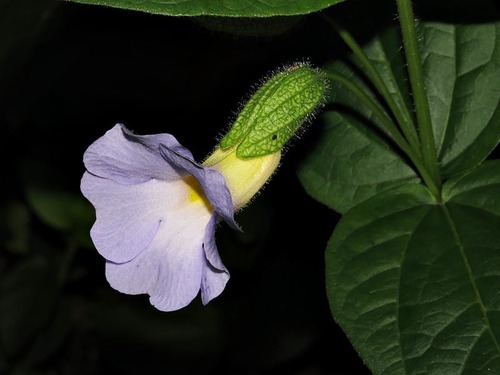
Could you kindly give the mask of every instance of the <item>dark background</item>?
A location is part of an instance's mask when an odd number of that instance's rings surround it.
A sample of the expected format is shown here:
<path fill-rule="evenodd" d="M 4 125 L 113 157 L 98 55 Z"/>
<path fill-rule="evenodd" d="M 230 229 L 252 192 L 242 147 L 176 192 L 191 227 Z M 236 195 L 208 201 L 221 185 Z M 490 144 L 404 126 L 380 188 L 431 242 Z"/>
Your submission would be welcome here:
<path fill-rule="evenodd" d="M 173 18 L 51 0 L 1 0 L 0 5 L 0 118 L 2 144 L 0 286 L 0 374 L 152 374 L 358 374 L 369 373 L 330 314 L 324 286 L 324 248 L 340 216 L 309 197 L 303 190 L 296 175 L 297 166 L 314 145 L 322 122 L 317 119 L 286 153 L 278 173 L 249 207 L 236 216 L 244 231 L 243 235 L 221 225 L 216 233 L 219 251 L 232 276 L 223 294 L 204 308 L 199 299 L 178 312 L 162 313 L 150 306 L 147 296 L 125 296 L 111 289 L 104 278 L 104 261 L 91 245 L 88 232 L 93 221 L 93 209 L 80 194 L 79 182 L 84 169 L 81 157 L 88 146 L 118 122 L 139 134 L 171 133 L 200 160 L 211 151 L 251 89 L 272 71 L 288 63 L 307 60 L 317 67 L 346 51 L 333 32 L 317 15 L 247 26 L 264 36 L 240 36 L 207 29 L 205 19 Z M 364 25 L 359 38 L 366 39 L 393 18 L 394 12 L 381 9 L 362 13 L 359 1 L 333 7 L 349 21 L 354 19 Z M 275 36 L 268 28 L 280 21 L 294 26 Z"/>

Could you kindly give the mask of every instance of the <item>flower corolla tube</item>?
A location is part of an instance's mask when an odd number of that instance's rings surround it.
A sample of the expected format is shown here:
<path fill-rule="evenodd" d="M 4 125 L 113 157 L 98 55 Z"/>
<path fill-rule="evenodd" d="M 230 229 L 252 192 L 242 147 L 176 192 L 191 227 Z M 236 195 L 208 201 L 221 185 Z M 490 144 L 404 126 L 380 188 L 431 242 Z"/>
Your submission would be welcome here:
<path fill-rule="evenodd" d="M 281 116 L 283 129 L 266 126 L 264 130 L 259 130 L 257 125 L 265 122 L 269 114 L 281 111 L 289 117 L 294 115 L 289 106 L 290 100 L 268 102 L 272 95 L 263 96 L 267 100 L 256 105 L 249 101 L 237 122 L 210 156 L 201 165 L 195 161 L 191 152 L 183 146 L 171 134 L 136 135 L 119 123 L 88 147 L 84 155 L 85 172 L 81 181 L 81 192 L 96 208 L 96 220 L 91 230 L 91 237 L 97 250 L 105 259 L 105 275 L 111 287 L 125 294 L 148 294 L 152 305 L 162 311 L 173 311 L 185 307 L 200 293 L 203 305 L 220 295 L 229 279 L 229 273 L 222 261 L 215 243 L 215 226 L 222 221 L 239 230 L 233 214 L 247 204 L 272 175 L 280 163 L 282 145 L 293 135 L 289 128 L 305 121 L 304 101 L 314 97 L 304 87 L 312 83 L 304 79 L 304 75 L 318 75 L 308 66 L 283 71 L 281 86 L 288 90 L 283 94 L 274 87 L 263 86 L 254 96 L 267 90 L 281 97 L 291 94 L 296 101 L 298 93 L 290 92 L 290 86 L 293 81 L 288 79 L 291 72 L 300 79 L 296 90 L 304 96 L 295 120 Z M 309 106 L 315 108 L 319 103 Z"/>

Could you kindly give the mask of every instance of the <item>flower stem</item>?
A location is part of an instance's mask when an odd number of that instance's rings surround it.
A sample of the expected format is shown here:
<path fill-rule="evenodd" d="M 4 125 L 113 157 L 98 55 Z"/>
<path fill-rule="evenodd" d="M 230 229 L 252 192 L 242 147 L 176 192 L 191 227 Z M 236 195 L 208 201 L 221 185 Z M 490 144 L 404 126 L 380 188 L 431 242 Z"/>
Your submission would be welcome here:
<path fill-rule="evenodd" d="M 407 108 L 404 104 L 404 100 L 399 90 L 397 92 L 402 108 L 398 106 L 384 81 L 377 70 L 361 47 L 354 38 L 344 27 L 339 24 L 329 15 L 322 13 L 321 14 L 333 28 L 337 31 L 339 35 L 350 48 L 365 69 L 372 82 L 384 99 L 405 137 L 412 148 L 418 153 L 420 153 L 420 146 L 415 126 Z"/>
<path fill-rule="evenodd" d="M 420 141 L 424 164 L 435 185 L 440 189 L 441 182 L 437 158 L 437 152 L 434 137 L 428 100 L 425 89 L 421 62 L 419 53 L 416 32 L 414 15 L 411 0 L 397 0 L 397 7 L 400 21 L 402 36 L 408 71 L 414 102 L 419 132 Z"/>

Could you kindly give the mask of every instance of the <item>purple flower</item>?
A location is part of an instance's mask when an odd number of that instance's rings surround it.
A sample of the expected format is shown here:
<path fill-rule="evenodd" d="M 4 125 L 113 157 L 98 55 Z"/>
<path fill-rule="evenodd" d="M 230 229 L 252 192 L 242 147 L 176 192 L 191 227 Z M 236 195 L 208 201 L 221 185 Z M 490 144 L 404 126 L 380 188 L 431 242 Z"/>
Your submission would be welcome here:
<path fill-rule="evenodd" d="M 84 155 L 85 172 L 81 182 L 82 193 L 96 208 L 96 221 L 91 230 L 91 237 L 98 251 L 106 260 L 106 277 L 112 287 L 121 292 L 129 294 L 148 294 L 153 305 L 161 311 L 171 311 L 179 309 L 190 303 L 201 290 L 202 303 L 206 304 L 222 292 L 229 278 L 229 272 L 222 262 L 215 243 L 215 226 L 221 219 L 237 230 L 233 212 L 246 205 L 276 170 L 280 160 L 281 151 L 260 157 L 243 159 L 237 156 L 234 147 L 223 151 L 219 146 L 202 165 L 196 163 L 190 151 L 185 148 L 170 134 L 137 136 L 121 125 L 116 125 L 87 149 Z"/>
<path fill-rule="evenodd" d="M 91 230 L 91 237 L 98 251 L 106 260 L 106 277 L 112 287 L 121 292 L 129 294 L 148 293 L 152 305 L 163 311 L 171 311 L 179 309 L 190 303 L 201 290 L 202 303 L 206 304 L 222 292 L 229 278 L 229 274 L 220 257 L 215 242 L 215 227 L 220 218 L 236 229 L 233 201 L 224 176 L 215 168 L 197 164 L 189 150 L 180 145 L 172 135 L 164 134 L 140 136 L 134 134 L 121 125 L 116 125 L 87 149 L 84 156 L 86 170 L 81 181 L 81 189 L 84 195 L 96 208 L 96 221 Z"/>

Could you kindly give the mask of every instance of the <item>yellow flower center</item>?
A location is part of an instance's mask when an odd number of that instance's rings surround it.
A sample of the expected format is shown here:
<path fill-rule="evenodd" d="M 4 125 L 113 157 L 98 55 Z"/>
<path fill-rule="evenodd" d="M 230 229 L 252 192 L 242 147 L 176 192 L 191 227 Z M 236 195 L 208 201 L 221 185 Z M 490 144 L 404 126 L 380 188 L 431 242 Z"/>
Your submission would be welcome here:
<path fill-rule="evenodd" d="M 202 188 L 197 179 L 192 176 L 183 177 L 183 181 L 188 185 L 188 201 L 191 203 L 199 202 L 206 206 L 210 211 L 213 211 L 213 208 L 206 196 Z"/>

